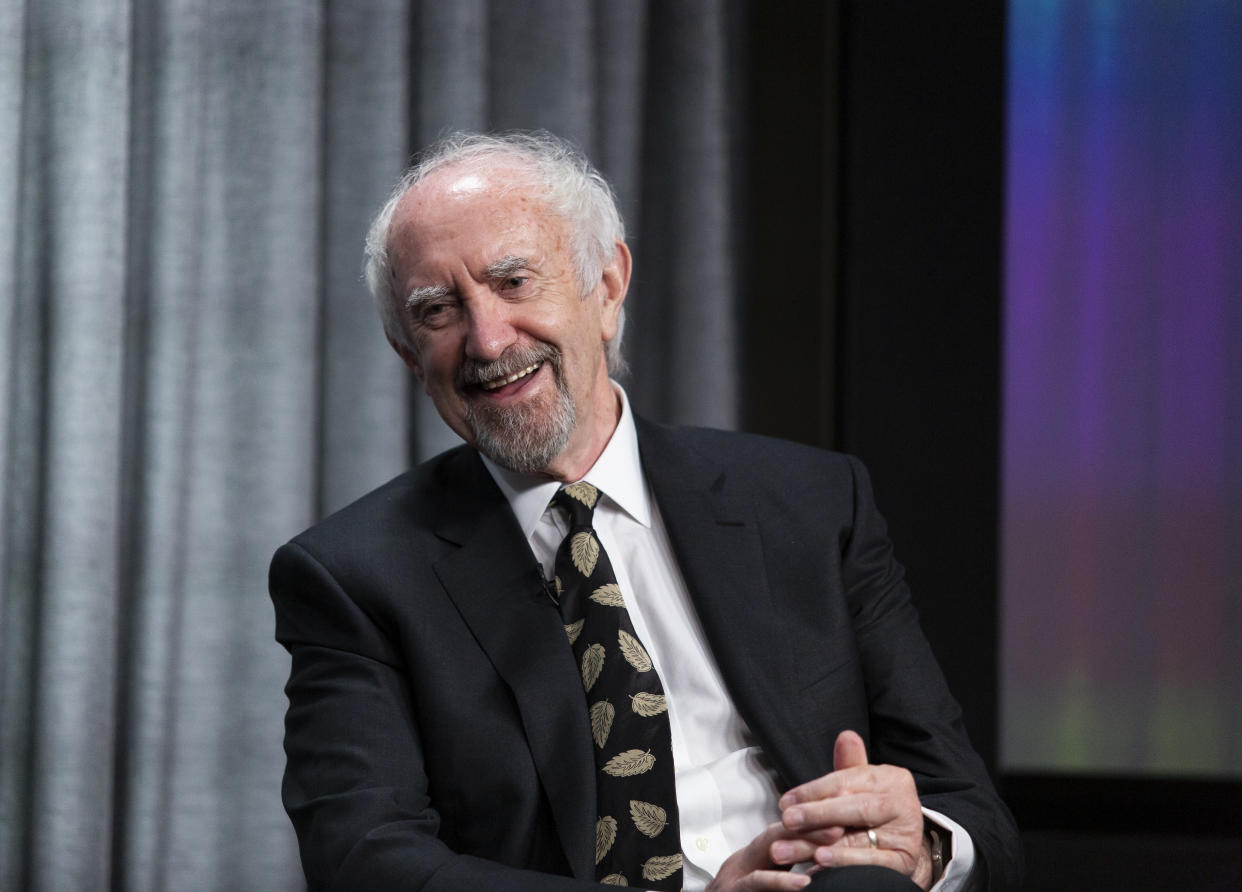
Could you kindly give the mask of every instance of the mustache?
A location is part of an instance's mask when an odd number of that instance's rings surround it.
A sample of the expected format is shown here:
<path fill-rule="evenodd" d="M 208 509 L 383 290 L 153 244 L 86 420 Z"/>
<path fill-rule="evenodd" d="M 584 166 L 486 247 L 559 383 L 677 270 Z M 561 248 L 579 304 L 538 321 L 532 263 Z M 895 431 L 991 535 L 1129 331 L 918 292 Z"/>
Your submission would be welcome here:
<path fill-rule="evenodd" d="M 516 344 L 506 349 L 498 359 L 486 363 L 468 358 L 464 359 L 455 374 L 455 383 L 458 388 L 477 385 L 514 374 L 535 364 L 548 361 L 559 375 L 561 359 L 561 352 L 551 344 L 537 341 L 531 344 Z"/>

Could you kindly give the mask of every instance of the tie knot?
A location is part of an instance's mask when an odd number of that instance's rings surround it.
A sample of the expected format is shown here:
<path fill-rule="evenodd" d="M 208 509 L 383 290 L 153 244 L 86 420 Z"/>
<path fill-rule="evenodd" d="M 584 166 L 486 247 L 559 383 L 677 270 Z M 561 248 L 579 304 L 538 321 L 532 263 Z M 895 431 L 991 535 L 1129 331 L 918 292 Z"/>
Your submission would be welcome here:
<path fill-rule="evenodd" d="M 571 525 L 575 527 L 591 527 L 594 507 L 597 503 L 600 493 L 597 488 L 587 482 L 578 482 L 563 487 L 556 493 L 552 500 L 552 504 L 561 507 L 569 513 L 571 520 Z"/>

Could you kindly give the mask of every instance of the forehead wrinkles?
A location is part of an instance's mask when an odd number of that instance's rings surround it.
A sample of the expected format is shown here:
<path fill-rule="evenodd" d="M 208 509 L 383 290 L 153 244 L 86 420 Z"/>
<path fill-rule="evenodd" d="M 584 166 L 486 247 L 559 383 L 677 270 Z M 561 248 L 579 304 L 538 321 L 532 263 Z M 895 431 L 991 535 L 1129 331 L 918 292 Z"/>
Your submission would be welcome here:
<path fill-rule="evenodd" d="M 389 246 L 394 285 L 402 293 L 413 285 L 433 285 L 437 282 L 410 282 L 413 266 L 464 263 L 473 277 L 480 280 L 494 274 L 509 258 L 523 257 L 536 267 L 555 267 L 554 258 L 561 258 L 566 267 L 572 266 L 571 242 L 567 224 L 540 196 L 525 193 L 514 184 L 502 181 L 505 188 L 482 191 L 454 191 L 451 187 L 456 180 L 445 182 L 426 180 L 412 187 L 400 204 L 390 233 Z"/>

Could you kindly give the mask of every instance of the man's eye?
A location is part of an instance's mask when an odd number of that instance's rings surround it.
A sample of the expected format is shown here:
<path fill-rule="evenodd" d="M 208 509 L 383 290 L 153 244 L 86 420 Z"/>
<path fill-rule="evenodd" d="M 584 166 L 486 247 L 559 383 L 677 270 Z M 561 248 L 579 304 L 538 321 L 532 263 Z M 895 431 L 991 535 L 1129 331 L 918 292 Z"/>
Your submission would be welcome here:
<path fill-rule="evenodd" d="M 441 322 L 446 318 L 451 307 L 446 303 L 433 303 L 422 307 L 418 315 L 418 320 L 419 324 L 430 325 L 435 325 Z"/>
<path fill-rule="evenodd" d="M 505 290 L 514 290 L 521 287 L 528 281 L 528 277 L 516 276 L 511 276 L 503 279 L 502 288 Z"/>

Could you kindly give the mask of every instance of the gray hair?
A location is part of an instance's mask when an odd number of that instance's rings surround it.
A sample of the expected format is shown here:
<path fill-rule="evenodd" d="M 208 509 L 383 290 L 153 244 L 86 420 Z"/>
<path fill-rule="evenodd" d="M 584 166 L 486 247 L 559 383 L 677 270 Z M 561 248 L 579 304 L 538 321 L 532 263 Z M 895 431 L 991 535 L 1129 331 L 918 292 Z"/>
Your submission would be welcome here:
<path fill-rule="evenodd" d="M 550 211 L 565 220 L 569 229 L 573 264 L 579 289 L 585 297 L 614 255 L 616 242 L 626 236 L 612 187 L 581 151 L 565 140 L 545 130 L 494 133 L 453 132 L 427 147 L 402 175 L 385 204 L 371 223 L 365 243 L 365 277 L 389 339 L 407 349 L 416 350 L 401 320 L 402 295 L 396 294 L 388 250 L 388 231 L 397 205 L 410 189 L 435 172 L 449 166 L 502 161 L 530 172 L 543 190 L 542 197 Z M 622 306 L 616 336 L 605 345 L 608 371 L 615 376 L 626 371 L 620 348 L 625 320 Z"/>

